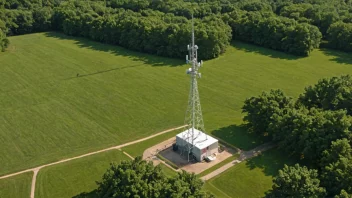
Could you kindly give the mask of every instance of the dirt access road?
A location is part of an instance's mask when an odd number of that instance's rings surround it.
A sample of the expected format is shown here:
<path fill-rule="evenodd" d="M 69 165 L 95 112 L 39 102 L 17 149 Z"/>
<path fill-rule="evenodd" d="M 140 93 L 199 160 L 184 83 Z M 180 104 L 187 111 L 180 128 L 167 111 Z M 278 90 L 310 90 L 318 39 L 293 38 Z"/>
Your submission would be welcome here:
<path fill-rule="evenodd" d="M 31 198 L 34 198 L 35 190 L 36 178 L 37 174 L 41 168 L 47 167 L 66 162 L 85 157 L 104 152 L 116 149 L 119 149 L 123 147 L 138 143 L 155 137 L 181 128 L 185 127 L 187 125 L 182 125 L 184 126 L 181 126 L 169 129 L 166 130 L 147 137 L 137 140 L 123 144 L 112 147 L 111 147 L 93 152 L 70 158 L 68 158 L 55 162 L 47 164 L 37 167 L 28 169 L 14 173 L 6 175 L 0 177 L 0 179 L 3 179 L 18 175 L 24 173 L 32 171 L 34 172 L 32 180 L 31 189 Z"/>

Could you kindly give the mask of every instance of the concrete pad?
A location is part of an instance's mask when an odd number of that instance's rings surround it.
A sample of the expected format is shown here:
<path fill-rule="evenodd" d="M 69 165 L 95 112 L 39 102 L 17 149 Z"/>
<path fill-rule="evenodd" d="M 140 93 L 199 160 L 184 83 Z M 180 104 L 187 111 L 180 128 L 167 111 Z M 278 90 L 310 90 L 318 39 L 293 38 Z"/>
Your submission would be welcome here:
<path fill-rule="evenodd" d="M 216 154 L 216 158 L 214 161 L 208 162 L 203 161 L 201 162 L 192 161 L 194 162 L 188 162 L 186 156 L 182 155 L 178 152 L 173 151 L 172 146 L 176 141 L 176 137 L 174 137 L 167 140 L 149 148 L 144 151 L 143 155 L 143 159 L 151 161 L 155 164 L 159 164 L 161 159 L 157 160 L 154 156 L 158 154 L 159 154 L 176 165 L 181 169 L 186 171 L 189 172 L 197 174 L 202 172 L 207 169 L 217 164 L 231 156 L 237 152 L 232 149 L 228 148 L 221 152 Z"/>

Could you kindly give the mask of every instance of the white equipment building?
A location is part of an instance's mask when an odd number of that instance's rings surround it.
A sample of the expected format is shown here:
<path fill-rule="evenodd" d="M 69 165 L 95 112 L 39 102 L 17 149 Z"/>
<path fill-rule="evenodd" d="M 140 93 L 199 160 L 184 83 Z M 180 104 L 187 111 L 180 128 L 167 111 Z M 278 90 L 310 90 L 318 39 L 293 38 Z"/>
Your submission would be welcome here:
<path fill-rule="evenodd" d="M 211 157 L 213 154 L 218 152 L 218 140 L 198 130 L 193 128 L 194 132 L 193 145 L 192 144 L 192 135 L 193 134 L 189 133 L 189 129 L 186 130 L 176 135 L 176 145 L 180 148 L 192 148 L 191 150 L 191 154 L 195 157 L 197 161 L 201 161 L 205 159 L 207 157 Z"/>

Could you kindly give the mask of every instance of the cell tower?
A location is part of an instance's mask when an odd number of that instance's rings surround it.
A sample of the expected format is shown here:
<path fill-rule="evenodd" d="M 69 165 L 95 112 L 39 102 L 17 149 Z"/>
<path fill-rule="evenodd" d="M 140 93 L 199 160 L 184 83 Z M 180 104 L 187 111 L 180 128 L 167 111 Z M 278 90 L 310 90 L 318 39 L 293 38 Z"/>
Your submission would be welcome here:
<path fill-rule="evenodd" d="M 195 144 L 194 140 L 199 136 L 199 131 L 205 132 L 204 130 L 204 126 L 202 114 L 200 101 L 197 82 L 197 78 L 201 78 L 201 73 L 199 73 L 199 68 L 203 65 L 203 61 L 198 62 L 197 51 L 198 47 L 195 43 L 193 15 L 192 17 L 192 39 L 191 44 L 187 46 L 188 52 L 189 50 L 189 55 L 186 55 L 186 62 L 192 65 L 192 67 L 188 69 L 186 73 L 190 75 L 191 79 L 190 90 L 189 94 L 188 105 L 185 118 L 185 123 L 187 126 L 185 135 L 184 139 L 187 139 L 187 142 L 192 143 L 186 145 L 187 157 L 189 162 L 189 156 Z M 195 131 L 196 128 L 198 132 Z"/>

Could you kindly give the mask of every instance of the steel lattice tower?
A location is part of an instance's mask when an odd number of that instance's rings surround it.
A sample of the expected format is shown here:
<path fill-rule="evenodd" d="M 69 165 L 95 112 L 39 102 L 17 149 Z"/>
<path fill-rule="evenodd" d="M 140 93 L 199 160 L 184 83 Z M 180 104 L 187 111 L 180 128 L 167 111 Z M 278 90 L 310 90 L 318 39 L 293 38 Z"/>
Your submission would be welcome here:
<path fill-rule="evenodd" d="M 194 144 L 195 144 L 194 140 L 196 139 L 199 134 L 196 133 L 194 129 L 198 129 L 200 131 L 204 132 L 204 124 L 202 114 L 200 101 L 198 89 L 197 78 L 201 78 L 201 73 L 199 73 L 199 68 L 203 65 L 203 61 L 199 62 L 198 61 L 197 53 L 198 47 L 195 43 L 193 16 L 192 19 L 192 33 L 191 44 L 187 46 L 189 53 L 186 57 L 186 62 L 193 66 L 187 70 L 187 74 L 189 74 L 191 78 L 189 97 L 188 102 L 188 106 L 186 112 L 185 119 L 185 123 L 187 126 L 186 130 L 188 130 L 184 138 L 188 140 L 187 141 L 193 143 L 186 146 L 187 156 L 189 162 L 189 154 L 190 154 Z"/>

